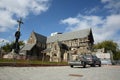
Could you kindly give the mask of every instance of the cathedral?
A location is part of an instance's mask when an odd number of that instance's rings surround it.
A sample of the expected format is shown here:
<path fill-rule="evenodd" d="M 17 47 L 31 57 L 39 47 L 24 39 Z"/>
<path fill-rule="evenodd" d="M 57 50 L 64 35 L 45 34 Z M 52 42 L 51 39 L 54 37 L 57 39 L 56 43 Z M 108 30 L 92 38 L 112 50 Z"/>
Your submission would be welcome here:
<path fill-rule="evenodd" d="M 80 30 L 71 32 L 63 33 L 55 33 L 48 37 L 42 35 L 35 32 L 32 32 L 28 40 L 26 45 L 23 46 L 20 52 L 20 53 L 24 54 L 25 58 L 28 59 L 38 59 L 43 61 L 60 62 L 67 62 L 71 57 L 72 56 L 73 58 L 79 55 L 80 54 L 86 54 L 91 53 L 93 44 L 94 44 L 94 40 L 93 36 L 92 31 L 91 29 L 83 29 L 85 30 Z"/>

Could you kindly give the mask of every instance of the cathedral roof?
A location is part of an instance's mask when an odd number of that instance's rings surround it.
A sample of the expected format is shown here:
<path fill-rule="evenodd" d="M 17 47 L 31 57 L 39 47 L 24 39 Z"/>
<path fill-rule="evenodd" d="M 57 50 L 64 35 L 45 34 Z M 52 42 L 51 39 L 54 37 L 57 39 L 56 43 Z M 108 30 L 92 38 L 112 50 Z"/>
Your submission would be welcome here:
<path fill-rule="evenodd" d="M 90 35 L 91 29 L 83 29 L 85 30 L 80 30 L 71 32 L 63 33 L 64 34 L 59 34 L 52 36 L 51 36 L 47 38 L 47 43 L 58 41 L 62 41 L 75 39 L 88 37 Z"/>
<path fill-rule="evenodd" d="M 20 50 L 22 51 L 26 50 L 30 50 L 36 45 L 34 44 L 28 44 L 24 45 L 24 47 Z"/>
<path fill-rule="evenodd" d="M 38 42 L 46 43 L 47 37 L 44 36 L 35 32 L 31 32 L 33 33 L 35 37 Z"/>

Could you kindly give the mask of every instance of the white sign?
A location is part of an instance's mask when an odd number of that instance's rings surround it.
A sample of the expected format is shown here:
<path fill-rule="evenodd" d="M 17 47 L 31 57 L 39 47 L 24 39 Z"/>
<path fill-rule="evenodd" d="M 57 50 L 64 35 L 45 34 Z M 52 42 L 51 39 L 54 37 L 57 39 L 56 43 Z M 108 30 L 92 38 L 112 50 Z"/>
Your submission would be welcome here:
<path fill-rule="evenodd" d="M 98 58 L 105 59 L 110 59 L 110 53 L 97 53 L 96 55 Z"/>

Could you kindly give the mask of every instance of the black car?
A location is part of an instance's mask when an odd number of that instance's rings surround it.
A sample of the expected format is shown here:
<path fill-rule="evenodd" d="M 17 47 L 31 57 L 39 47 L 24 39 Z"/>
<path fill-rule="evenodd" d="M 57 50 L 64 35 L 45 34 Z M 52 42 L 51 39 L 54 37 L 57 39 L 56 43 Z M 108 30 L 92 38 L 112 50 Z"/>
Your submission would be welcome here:
<path fill-rule="evenodd" d="M 86 58 L 87 60 L 89 65 L 92 67 L 95 67 L 97 64 L 100 68 L 101 66 L 101 61 L 96 55 L 88 54 L 87 53 Z"/>

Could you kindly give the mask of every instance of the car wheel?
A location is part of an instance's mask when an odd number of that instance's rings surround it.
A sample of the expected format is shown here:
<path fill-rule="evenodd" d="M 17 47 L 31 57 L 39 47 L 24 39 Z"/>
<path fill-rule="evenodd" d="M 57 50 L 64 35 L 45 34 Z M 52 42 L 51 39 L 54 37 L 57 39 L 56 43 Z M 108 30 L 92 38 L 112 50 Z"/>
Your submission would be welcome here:
<path fill-rule="evenodd" d="M 93 64 L 89 65 L 92 67 L 93 67 Z"/>
<path fill-rule="evenodd" d="M 83 62 L 83 68 L 86 68 L 86 64 L 87 63 Z"/>
<path fill-rule="evenodd" d="M 101 64 L 99 64 L 99 67 L 101 67 Z"/>
<path fill-rule="evenodd" d="M 93 62 L 92 67 L 95 67 L 97 65 L 94 63 Z"/>
<path fill-rule="evenodd" d="M 70 65 L 71 68 L 73 68 L 73 65 Z"/>

